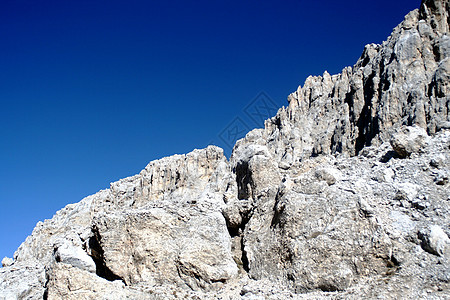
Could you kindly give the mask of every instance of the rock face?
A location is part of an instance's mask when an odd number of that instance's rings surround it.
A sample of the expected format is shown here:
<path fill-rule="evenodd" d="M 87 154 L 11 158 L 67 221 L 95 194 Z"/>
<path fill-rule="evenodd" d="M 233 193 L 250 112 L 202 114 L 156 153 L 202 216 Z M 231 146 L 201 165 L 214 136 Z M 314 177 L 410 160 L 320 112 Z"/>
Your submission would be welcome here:
<path fill-rule="evenodd" d="M 267 121 L 265 130 L 251 136 L 252 141 L 267 145 L 278 161 L 289 163 L 321 154 L 344 153 L 351 155 L 357 155 L 363 147 L 371 145 L 377 146 L 390 139 L 391 135 L 402 125 L 417 125 L 432 135 L 443 128 L 449 128 L 449 113 L 450 106 L 448 93 L 449 85 L 450 63 L 449 59 L 450 41 L 448 23 L 448 1 L 423 1 L 420 10 L 413 11 L 406 16 L 403 22 L 394 29 L 392 35 L 381 45 L 370 44 L 366 46 L 363 53 L 355 66 L 345 68 L 341 74 L 331 76 L 326 72 L 321 76 L 310 76 L 303 85 L 288 97 L 289 107 L 281 109 L 275 117 Z"/>
<path fill-rule="evenodd" d="M 266 121 L 265 128 L 251 131 L 235 145 L 230 160 L 225 158 L 221 149 L 213 146 L 184 155 L 177 155 L 152 162 L 137 175 L 112 183 L 110 187 L 62 209 L 50 220 L 40 222 L 14 255 L 14 259 L 3 258 L 0 273 L 0 299 L 159 299 L 182 298 L 207 299 L 282 299 L 287 298 L 320 299 L 376 298 L 391 299 L 440 299 L 450 297 L 450 129 L 450 80 L 449 0 L 424 0 L 419 10 L 411 11 L 383 45 L 367 45 L 355 66 L 345 68 L 340 75 L 311 77 L 288 98 L 289 106 L 279 110 L 276 116 Z"/>
<path fill-rule="evenodd" d="M 343 155 L 331 156 L 320 156 L 302 162 L 285 170 L 279 168 L 279 174 L 270 178 L 280 179 L 278 187 L 272 191 L 268 189 L 252 194 L 250 198 L 253 206 L 243 230 L 243 248 L 248 261 L 248 275 L 255 280 L 269 279 L 273 282 L 279 282 L 297 293 L 305 293 L 316 290 L 324 290 L 323 297 L 331 295 L 344 298 L 376 298 L 381 295 L 386 298 L 401 298 L 412 299 L 448 296 L 450 270 L 448 249 L 450 188 L 448 184 L 440 185 L 435 181 L 439 173 L 448 173 L 450 162 L 450 131 L 444 130 L 434 135 L 420 153 L 413 153 L 410 158 L 399 158 L 388 142 L 378 146 L 365 147 L 358 156 L 349 158 Z M 254 190 L 258 190 L 258 180 L 252 180 L 253 164 L 249 164 L 248 176 Z M 445 160 L 440 167 L 432 167 L 437 156 Z"/>

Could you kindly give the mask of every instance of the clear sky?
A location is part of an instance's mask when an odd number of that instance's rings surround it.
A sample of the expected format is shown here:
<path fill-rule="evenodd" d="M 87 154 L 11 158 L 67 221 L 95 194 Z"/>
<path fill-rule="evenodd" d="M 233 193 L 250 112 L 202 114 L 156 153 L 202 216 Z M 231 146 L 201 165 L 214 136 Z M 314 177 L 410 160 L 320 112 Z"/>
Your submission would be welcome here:
<path fill-rule="evenodd" d="M 108 188 L 110 182 L 138 173 L 149 161 L 177 153 L 185 153 L 213 142 L 230 154 L 230 129 L 263 126 L 258 120 L 252 119 L 247 108 L 261 107 L 262 103 L 280 107 L 287 104 L 286 97 L 310 75 L 320 75 L 326 70 L 333 74 L 356 62 L 366 44 L 383 42 L 408 11 L 419 7 L 421 0 L 338 1 L 334 0 L 314 1 L 299 0 L 275 1 L 248 0 L 244 1 L 143 1 L 89 0 L 65 1 L 1 0 L 0 6 L 0 259 L 5 256 L 12 257 L 13 253 L 31 232 L 38 221 L 51 218 L 56 211 L 102 189 Z"/>

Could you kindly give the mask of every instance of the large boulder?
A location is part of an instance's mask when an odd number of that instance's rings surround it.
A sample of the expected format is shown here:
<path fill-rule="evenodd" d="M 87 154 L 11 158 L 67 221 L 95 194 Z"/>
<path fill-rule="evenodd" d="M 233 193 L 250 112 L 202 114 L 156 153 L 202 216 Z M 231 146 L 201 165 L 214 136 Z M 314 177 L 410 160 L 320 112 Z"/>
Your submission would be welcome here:
<path fill-rule="evenodd" d="M 426 132 L 423 128 L 416 126 L 402 126 L 393 136 L 390 142 L 394 150 L 399 156 L 403 158 L 408 157 L 413 153 L 418 153 L 428 144 L 429 138 Z"/>

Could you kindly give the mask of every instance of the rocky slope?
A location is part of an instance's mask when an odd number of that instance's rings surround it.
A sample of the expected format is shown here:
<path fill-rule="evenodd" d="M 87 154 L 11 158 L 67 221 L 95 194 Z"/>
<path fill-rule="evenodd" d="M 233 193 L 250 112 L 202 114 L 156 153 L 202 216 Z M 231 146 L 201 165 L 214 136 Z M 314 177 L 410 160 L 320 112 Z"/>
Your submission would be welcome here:
<path fill-rule="evenodd" d="M 10 260 L 5 257 L 0 273 L 0 299 L 165 299 L 186 297 L 196 299 L 350 299 L 372 298 L 393 299 L 450 299 L 450 115 L 449 77 L 450 73 L 449 0 L 424 0 L 420 9 L 410 12 L 383 45 L 367 45 L 355 66 L 345 68 L 340 75 L 311 77 L 289 97 L 289 107 L 280 109 L 276 116 L 266 121 L 265 128 L 252 131 L 235 145 L 229 162 L 221 149 L 213 146 L 184 155 L 177 155 L 152 162 L 137 175 L 112 183 L 110 189 L 101 191 L 61 210 L 50 220 L 40 222 Z"/>

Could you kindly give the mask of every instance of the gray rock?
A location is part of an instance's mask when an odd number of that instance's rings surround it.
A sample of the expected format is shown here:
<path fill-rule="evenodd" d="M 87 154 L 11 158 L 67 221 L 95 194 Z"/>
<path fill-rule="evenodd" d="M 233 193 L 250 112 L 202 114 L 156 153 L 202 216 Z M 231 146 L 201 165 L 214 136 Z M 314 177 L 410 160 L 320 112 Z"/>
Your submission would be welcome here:
<path fill-rule="evenodd" d="M 430 165 L 435 168 L 440 169 L 445 166 L 446 161 L 446 157 L 442 154 L 440 154 L 434 157 L 430 160 Z"/>
<path fill-rule="evenodd" d="M 4 257 L 1 262 L 3 267 L 7 267 L 11 266 L 14 262 L 14 260 L 12 258 Z"/>
<path fill-rule="evenodd" d="M 319 180 L 323 180 L 327 182 L 328 186 L 329 185 L 335 184 L 337 180 L 340 180 L 342 176 L 340 171 L 336 169 L 332 168 L 324 168 L 316 170 L 315 175 Z"/>
<path fill-rule="evenodd" d="M 440 170 L 436 172 L 435 171 L 435 176 L 434 180 L 436 184 L 441 185 L 446 185 L 449 181 L 449 177 L 448 173 L 444 170 Z"/>
<path fill-rule="evenodd" d="M 99 277 L 92 273 L 63 263 L 62 263 L 51 266 L 47 273 L 48 279 L 46 293 L 46 299 L 50 300 L 63 299 L 73 300 L 78 299 L 109 299 L 113 300 L 126 299 L 148 299 L 144 293 L 138 291 L 127 289 L 122 281 L 109 281 L 103 278 Z"/>
<path fill-rule="evenodd" d="M 79 248 L 73 246 L 68 243 L 64 243 L 63 245 L 56 247 L 54 252 L 55 260 L 58 262 L 69 264 L 73 266 L 87 271 L 92 273 L 96 273 L 96 266 L 93 260 L 83 249 Z"/>
<path fill-rule="evenodd" d="M 429 138 L 425 130 L 419 127 L 415 126 L 402 126 L 393 136 L 391 140 L 391 144 L 393 148 L 399 156 L 404 158 L 409 156 L 413 153 L 419 153 L 426 145 L 429 139 Z"/>
<path fill-rule="evenodd" d="M 447 235 L 442 229 L 442 228 L 437 225 L 433 225 L 419 232 L 419 238 L 422 242 L 422 247 L 427 251 L 431 253 L 439 256 L 448 255 L 447 252 L 450 246 L 450 240 Z"/>
<path fill-rule="evenodd" d="M 0 268 L 0 300 L 23 299 L 37 300 L 43 298 L 45 292 L 46 274 L 43 266 L 34 262 L 29 261 L 22 263 L 16 263 L 12 266 Z"/>

